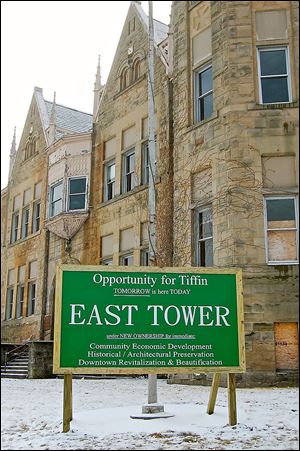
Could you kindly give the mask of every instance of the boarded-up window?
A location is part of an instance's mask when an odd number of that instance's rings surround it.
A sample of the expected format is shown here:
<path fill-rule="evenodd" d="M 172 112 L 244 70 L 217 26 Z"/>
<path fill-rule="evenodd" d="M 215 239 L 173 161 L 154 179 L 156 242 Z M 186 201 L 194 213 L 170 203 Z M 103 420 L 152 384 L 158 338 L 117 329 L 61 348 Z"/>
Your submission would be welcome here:
<path fill-rule="evenodd" d="M 262 11 L 256 12 L 256 26 L 257 40 L 285 39 L 287 39 L 288 35 L 287 28 L 287 21 L 286 10 L 275 10 L 273 11 Z"/>
<path fill-rule="evenodd" d="M 124 251 L 135 248 L 134 247 L 134 229 L 132 228 L 127 228 L 129 229 L 122 230 L 120 236 L 120 250 L 123 251 Z"/>
<path fill-rule="evenodd" d="M 104 257 L 109 256 L 113 254 L 113 234 L 109 234 L 111 235 L 103 236 L 101 239 L 102 253 L 102 257 Z"/>
<path fill-rule="evenodd" d="M 10 269 L 8 272 L 8 279 L 7 284 L 10 285 L 14 285 L 15 281 L 15 269 Z"/>
<path fill-rule="evenodd" d="M 141 244 L 145 244 L 148 243 L 149 239 L 149 233 L 148 226 L 148 222 L 143 222 L 145 223 L 141 223 Z"/>
<path fill-rule="evenodd" d="M 106 160 L 113 157 L 115 155 L 116 151 L 116 138 L 113 138 L 105 142 L 105 146 L 104 155 L 105 160 Z"/>
<path fill-rule="evenodd" d="M 295 187 L 296 185 L 295 160 L 295 156 L 262 156 L 263 182 L 263 186 L 268 188 L 279 187 L 277 188 Z"/>
<path fill-rule="evenodd" d="M 19 209 L 21 205 L 21 195 L 17 195 L 14 197 L 13 206 L 13 211 L 15 211 Z"/>
<path fill-rule="evenodd" d="M 25 278 L 25 264 L 24 266 L 20 266 L 18 269 L 18 283 L 24 282 Z"/>
<path fill-rule="evenodd" d="M 276 370 L 298 370 L 299 365 L 298 350 L 299 346 L 298 341 L 298 324 L 294 322 L 295 323 L 274 323 L 275 343 L 275 348 Z"/>
<path fill-rule="evenodd" d="M 39 183 L 35 184 L 34 193 L 34 199 L 39 199 L 41 198 L 41 194 L 42 184 L 40 181 Z"/>
<path fill-rule="evenodd" d="M 23 205 L 27 205 L 32 199 L 32 189 L 30 188 L 31 189 L 27 189 L 24 193 L 23 201 Z"/>
<path fill-rule="evenodd" d="M 136 135 L 135 128 L 134 126 L 128 129 L 123 132 L 123 137 L 122 144 L 123 144 L 122 148 L 125 149 L 135 144 L 136 142 Z"/>
<path fill-rule="evenodd" d="M 204 204 L 208 203 L 211 199 L 212 193 L 212 177 L 211 168 L 207 168 L 197 173 L 192 174 L 192 187 L 191 185 L 192 193 L 192 202 L 196 203 L 200 202 L 200 203 Z"/>
<path fill-rule="evenodd" d="M 147 117 L 142 120 L 142 139 L 148 139 L 148 133 L 149 135 L 148 128 L 148 117 Z"/>
<path fill-rule="evenodd" d="M 297 244 L 298 238 L 298 228 L 296 210 L 296 200 L 292 197 L 284 197 L 280 198 L 266 198 L 266 222 L 267 244 L 267 260 L 269 263 L 290 262 L 296 262 L 298 258 L 297 252 L 298 248 Z"/>
<path fill-rule="evenodd" d="M 31 263 L 30 261 L 29 268 L 29 278 L 32 279 L 37 277 L 38 267 L 38 262 L 36 261 L 32 261 Z"/>
<path fill-rule="evenodd" d="M 195 36 L 192 41 L 193 61 L 193 65 L 195 65 L 202 61 L 204 59 L 210 56 L 212 52 L 211 37 L 211 29 L 210 27 Z"/>

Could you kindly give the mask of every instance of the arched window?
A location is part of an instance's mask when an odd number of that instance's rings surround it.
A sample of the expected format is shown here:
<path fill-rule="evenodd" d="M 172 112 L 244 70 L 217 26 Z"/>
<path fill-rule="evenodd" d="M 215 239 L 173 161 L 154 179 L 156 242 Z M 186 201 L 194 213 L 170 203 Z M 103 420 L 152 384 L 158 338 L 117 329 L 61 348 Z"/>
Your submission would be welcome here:
<path fill-rule="evenodd" d="M 133 65 L 133 81 L 139 80 L 137 79 L 139 78 L 141 74 L 140 65 L 140 60 L 138 59 L 136 59 Z"/>
<path fill-rule="evenodd" d="M 123 69 L 120 78 L 120 89 L 121 91 L 125 89 L 129 84 L 129 71 L 127 67 Z"/>

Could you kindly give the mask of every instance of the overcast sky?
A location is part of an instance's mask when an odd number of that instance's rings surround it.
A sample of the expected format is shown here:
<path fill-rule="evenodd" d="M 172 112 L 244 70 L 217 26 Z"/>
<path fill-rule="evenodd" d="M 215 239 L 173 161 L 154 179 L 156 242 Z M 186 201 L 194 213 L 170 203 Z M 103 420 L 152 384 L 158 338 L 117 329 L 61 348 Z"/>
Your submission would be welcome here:
<path fill-rule="evenodd" d="M 106 81 L 126 16 L 130 5 L 129 1 L 1 1 L 1 133 L 1 190 L 7 183 L 9 157 L 14 127 L 16 126 L 17 146 L 19 142 L 35 86 L 42 87 L 44 99 L 52 101 L 54 91 L 56 91 L 56 102 L 92 114 L 93 102 L 93 91 L 98 55 L 101 55 L 102 84 Z M 153 1 L 154 18 L 169 24 L 171 1 Z M 142 7 L 148 14 L 148 1 L 142 1 Z"/>

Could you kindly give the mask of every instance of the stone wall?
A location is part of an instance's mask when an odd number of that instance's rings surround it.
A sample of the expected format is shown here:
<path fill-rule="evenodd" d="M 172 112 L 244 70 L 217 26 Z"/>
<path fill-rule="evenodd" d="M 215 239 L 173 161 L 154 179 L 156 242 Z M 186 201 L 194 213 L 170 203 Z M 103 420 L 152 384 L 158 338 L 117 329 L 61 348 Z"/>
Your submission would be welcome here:
<path fill-rule="evenodd" d="M 28 375 L 29 379 L 49 378 L 54 377 L 53 372 L 53 341 L 33 341 L 29 343 L 29 352 Z"/>

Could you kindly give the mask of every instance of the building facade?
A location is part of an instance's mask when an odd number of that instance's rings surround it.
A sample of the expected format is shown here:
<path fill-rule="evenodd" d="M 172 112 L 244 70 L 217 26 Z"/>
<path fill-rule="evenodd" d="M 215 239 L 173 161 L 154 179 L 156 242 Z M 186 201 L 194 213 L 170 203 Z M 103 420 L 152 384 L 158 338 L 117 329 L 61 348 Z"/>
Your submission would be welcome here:
<path fill-rule="evenodd" d="M 244 382 L 253 381 L 274 383 L 293 375 L 298 369 L 298 201 L 299 172 L 298 119 L 299 88 L 298 83 L 298 4 L 294 2 L 229 2 L 180 2 L 173 2 L 171 21 L 173 33 L 174 191 L 174 223 L 174 250 L 173 261 L 175 266 L 186 265 L 242 268 L 243 273 L 247 372 L 241 376 Z"/>
<path fill-rule="evenodd" d="M 238 383 L 242 385 L 292 383 L 298 373 L 298 170 L 299 162 L 298 139 L 298 2 L 237 2 L 205 1 L 189 2 L 173 1 L 170 26 L 154 20 L 155 68 L 155 106 L 157 250 L 154 263 L 159 266 L 237 267 L 243 270 L 247 373 L 239 376 Z M 106 85 L 102 86 L 99 62 L 94 90 L 93 117 L 44 100 L 40 89 L 36 87 L 18 150 L 14 138 L 11 153 L 11 175 L 7 189 L 2 191 L 2 258 L 2 333 L 4 342 L 21 343 L 27 340 L 48 340 L 53 338 L 53 322 L 55 291 L 55 268 L 62 262 L 96 265 L 147 266 L 149 261 L 148 183 L 149 179 L 147 63 L 148 41 L 148 18 L 137 1 L 131 3 Z M 208 383 L 211 378 L 201 375 L 170 377 L 169 382 Z"/>
<path fill-rule="evenodd" d="M 91 152 L 92 115 L 60 105 L 45 100 L 41 88 L 35 88 L 31 103 L 19 145 L 17 150 L 14 136 L 10 155 L 11 159 L 9 184 L 2 194 L 2 255 L 1 275 L 2 299 L 1 306 L 2 328 L 2 342 L 7 343 L 20 344 L 30 340 L 46 340 L 53 339 L 53 307 L 56 267 L 58 263 L 70 260 L 69 240 L 77 233 L 73 248 L 76 256 L 79 260 L 84 246 L 80 231 L 88 215 L 88 206 Z"/>

